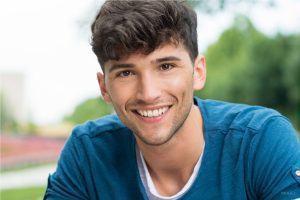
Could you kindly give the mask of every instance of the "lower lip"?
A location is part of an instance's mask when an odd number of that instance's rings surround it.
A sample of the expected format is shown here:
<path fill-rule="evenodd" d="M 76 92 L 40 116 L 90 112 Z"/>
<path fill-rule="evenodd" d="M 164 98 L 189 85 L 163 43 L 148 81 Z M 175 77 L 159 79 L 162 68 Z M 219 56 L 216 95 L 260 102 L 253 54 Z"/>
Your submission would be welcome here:
<path fill-rule="evenodd" d="M 143 122 L 150 123 L 157 123 L 161 121 L 162 121 L 162 120 L 168 112 L 170 108 L 169 107 L 167 111 L 166 111 L 161 115 L 157 117 L 144 117 L 140 115 L 137 113 L 135 113 L 139 119 L 143 121 Z"/>

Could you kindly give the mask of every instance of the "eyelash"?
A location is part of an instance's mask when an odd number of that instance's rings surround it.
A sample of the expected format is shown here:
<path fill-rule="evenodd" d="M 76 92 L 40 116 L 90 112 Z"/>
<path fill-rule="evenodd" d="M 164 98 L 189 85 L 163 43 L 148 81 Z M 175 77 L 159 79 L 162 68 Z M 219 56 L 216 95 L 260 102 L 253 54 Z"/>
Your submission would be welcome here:
<path fill-rule="evenodd" d="M 175 67 L 173 64 L 165 63 L 166 64 L 162 64 L 160 67 L 160 69 L 164 71 L 168 71 Z M 168 66 L 168 69 L 162 69 L 166 66 Z"/>
<path fill-rule="evenodd" d="M 123 77 L 121 78 L 132 76 L 130 75 L 134 75 L 134 72 L 133 72 L 129 70 L 125 70 L 123 71 L 122 71 L 118 73 L 117 72 L 117 77 Z M 161 70 L 164 71 L 168 71 L 175 67 L 173 64 L 165 63 L 166 64 L 161 64 L 160 67 Z M 167 69 L 163 69 L 166 67 L 167 67 Z M 127 75 L 124 74 L 126 73 Z"/>
<path fill-rule="evenodd" d="M 117 74 L 118 77 L 127 77 L 134 74 L 132 73 L 134 72 L 132 72 L 128 70 L 124 70 L 126 71 L 122 71 Z M 124 73 L 129 73 L 126 75 L 124 75 Z"/>

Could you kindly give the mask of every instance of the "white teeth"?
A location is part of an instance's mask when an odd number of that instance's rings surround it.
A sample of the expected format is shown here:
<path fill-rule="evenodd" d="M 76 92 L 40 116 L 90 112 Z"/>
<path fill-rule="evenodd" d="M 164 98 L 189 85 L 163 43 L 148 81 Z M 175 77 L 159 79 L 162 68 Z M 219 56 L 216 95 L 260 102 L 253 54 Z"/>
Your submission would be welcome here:
<path fill-rule="evenodd" d="M 159 114 L 160 116 L 163 112 L 163 109 L 161 107 L 159 110 Z"/>
<path fill-rule="evenodd" d="M 152 111 L 148 111 L 148 117 L 152 117 L 153 116 L 153 112 Z"/>
<path fill-rule="evenodd" d="M 149 116 L 148 115 L 147 111 L 141 111 L 142 114 L 141 115 L 145 116 Z"/>
<path fill-rule="evenodd" d="M 167 111 L 168 109 L 168 107 L 165 107 L 161 108 L 153 110 L 137 110 L 137 111 L 141 116 L 146 117 L 157 117 L 161 115 Z"/>

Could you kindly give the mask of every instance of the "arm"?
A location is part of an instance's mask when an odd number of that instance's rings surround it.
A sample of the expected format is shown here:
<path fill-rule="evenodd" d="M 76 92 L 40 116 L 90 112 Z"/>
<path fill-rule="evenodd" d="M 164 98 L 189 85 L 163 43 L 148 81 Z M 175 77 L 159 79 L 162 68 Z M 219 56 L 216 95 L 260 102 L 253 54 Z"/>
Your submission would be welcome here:
<path fill-rule="evenodd" d="M 80 163 L 80 158 L 77 145 L 74 145 L 74 143 L 77 138 L 73 134 L 68 140 L 65 145 L 60 156 L 55 174 L 49 175 L 47 189 L 45 194 L 44 199 L 50 200 L 55 199 L 55 200 L 60 199 L 64 200 L 75 199 L 88 199 L 88 196 L 85 190 L 85 186 L 83 177 L 81 171 Z"/>
<path fill-rule="evenodd" d="M 289 122 L 284 117 L 274 117 L 267 121 L 259 133 L 257 133 L 253 141 L 250 151 L 249 167 L 251 170 L 251 182 L 257 196 L 261 199 L 295 199 L 300 197 L 300 175 L 298 174 L 300 171 L 300 144 L 295 130 Z"/>

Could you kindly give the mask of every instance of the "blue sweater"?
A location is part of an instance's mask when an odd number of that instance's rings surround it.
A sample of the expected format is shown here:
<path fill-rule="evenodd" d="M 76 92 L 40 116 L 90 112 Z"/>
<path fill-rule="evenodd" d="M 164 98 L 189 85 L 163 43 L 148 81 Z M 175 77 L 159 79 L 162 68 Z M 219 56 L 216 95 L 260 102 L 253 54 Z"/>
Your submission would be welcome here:
<path fill-rule="evenodd" d="M 194 104 L 198 105 L 203 117 L 205 146 L 201 166 L 196 179 L 190 189 L 182 198 L 191 200 L 208 199 L 226 199 L 230 200 L 255 199 L 294 199 L 300 196 L 300 145 L 295 131 L 289 121 L 274 110 L 258 107 L 228 103 L 210 100 L 202 100 L 195 98 Z M 111 200 L 116 199 L 131 200 L 148 199 L 138 171 L 135 150 L 135 139 L 131 131 L 125 127 L 116 115 L 111 115 L 94 121 L 90 121 L 82 125 L 76 127 L 64 147 L 59 160 L 56 172 L 49 176 L 45 199 L 70 199 Z"/>

